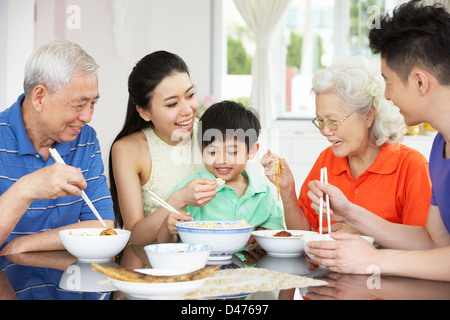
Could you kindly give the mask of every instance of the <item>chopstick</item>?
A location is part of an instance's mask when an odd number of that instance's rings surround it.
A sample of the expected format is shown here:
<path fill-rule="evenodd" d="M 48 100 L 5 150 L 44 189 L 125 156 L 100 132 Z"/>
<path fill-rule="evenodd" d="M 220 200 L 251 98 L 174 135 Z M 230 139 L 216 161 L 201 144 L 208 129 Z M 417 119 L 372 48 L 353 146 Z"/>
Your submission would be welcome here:
<path fill-rule="evenodd" d="M 328 234 L 332 233 L 331 232 L 331 225 L 330 212 L 329 195 L 327 194 L 325 195 L 326 201 L 327 214 L 327 218 Z M 327 186 L 328 184 L 328 182 L 327 169 L 328 168 L 324 167 L 324 181 Z"/>
<path fill-rule="evenodd" d="M 153 192 L 149 190 L 148 192 L 152 195 L 151 199 L 166 209 L 171 212 L 176 212 L 181 214 L 179 211 L 174 208 L 169 204 L 158 196 Z"/>
<path fill-rule="evenodd" d="M 329 195 L 327 194 L 325 195 L 326 201 L 326 212 L 327 218 L 328 232 L 330 235 L 331 231 L 331 225 L 330 212 Z M 319 232 L 322 236 L 323 215 L 323 195 L 320 199 L 319 218 Z M 327 168 L 325 167 L 320 169 L 320 182 L 325 183 L 323 184 L 328 184 Z"/>
<path fill-rule="evenodd" d="M 324 196 L 320 197 L 319 215 L 319 234 L 322 235 L 323 216 L 323 197 Z M 320 182 L 323 183 L 324 178 L 323 169 L 322 167 L 320 170 Z"/>
<path fill-rule="evenodd" d="M 107 226 L 103 219 L 101 217 L 84 191 L 82 191 L 81 195 L 84 200 L 95 215 L 97 218 L 106 229 L 107 227 Z M 65 164 L 64 160 L 63 160 L 59 154 L 56 149 L 50 148 L 49 150 L 52 157 L 56 163 Z"/>

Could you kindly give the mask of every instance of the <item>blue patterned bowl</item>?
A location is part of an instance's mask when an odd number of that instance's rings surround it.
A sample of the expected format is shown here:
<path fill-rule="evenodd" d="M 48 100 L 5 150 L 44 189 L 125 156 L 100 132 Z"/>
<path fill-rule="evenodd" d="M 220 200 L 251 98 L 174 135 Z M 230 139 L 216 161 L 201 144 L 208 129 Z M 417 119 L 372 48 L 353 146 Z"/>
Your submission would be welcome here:
<path fill-rule="evenodd" d="M 152 268 L 159 269 L 176 269 L 190 271 L 198 270 L 205 267 L 207 261 L 210 254 L 211 249 L 206 245 L 182 243 L 163 243 L 161 244 L 156 244 L 145 246 L 144 248 Z"/>
<path fill-rule="evenodd" d="M 181 222 L 176 225 L 178 232 L 183 243 L 199 244 L 208 245 L 211 249 L 210 260 L 225 260 L 230 259 L 234 253 L 238 252 L 244 248 L 253 230 L 253 225 L 242 221 L 193 221 L 191 222 Z"/>

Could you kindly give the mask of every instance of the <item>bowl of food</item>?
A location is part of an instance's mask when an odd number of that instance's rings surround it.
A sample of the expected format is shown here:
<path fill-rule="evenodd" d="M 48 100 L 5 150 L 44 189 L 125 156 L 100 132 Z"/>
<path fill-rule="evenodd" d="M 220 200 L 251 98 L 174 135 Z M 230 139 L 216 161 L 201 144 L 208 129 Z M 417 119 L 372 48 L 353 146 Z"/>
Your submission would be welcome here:
<path fill-rule="evenodd" d="M 198 244 L 208 245 L 211 249 L 209 260 L 226 260 L 230 259 L 234 253 L 238 252 L 244 248 L 250 237 L 253 230 L 253 225 L 242 220 L 240 221 L 199 221 L 181 222 L 176 224 L 179 235 L 183 243 Z"/>
<path fill-rule="evenodd" d="M 116 255 L 121 252 L 128 242 L 130 235 L 130 231 L 121 229 L 89 228 L 82 228 L 78 229 L 69 229 L 60 231 L 59 234 L 61 240 L 66 250 L 80 261 L 83 262 L 106 262 Z"/>
<path fill-rule="evenodd" d="M 146 246 L 144 248 L 152 268 L 159 269 L 181 269 L 189 272 L 204 268 L 211 252 L 211 248 L 206 245 L 201 244 L 179 243 L 164 243 L 160 244 L 154 244 Z"/>
<path fill-rule="evenodd" d="M 308 248 L 307 245 L 309 242 L 316 241 L 337 241 L 328 234 L 320 234 L 316 232 L 313 233 L 308 235 L 304 236 L 302 240 L 303 240 L 305 251 L 310 259 L 314 261 L 314 255 L 308 252 Z M 374 243 L 374 238 L 367 236 L 361 236 L 363 239 L 372 244 Z"/>
<path fill-rule="evenodd" d="M 312 234 L 316 232 L 301 230 L 259 230 L 252 233 L 260 247 L 266 251 L 268 255 L 272 256 L 281 257 L 293 257 L 300 256 L 304 249 L 304 245 L 302 239 L 305 235 Z"/>

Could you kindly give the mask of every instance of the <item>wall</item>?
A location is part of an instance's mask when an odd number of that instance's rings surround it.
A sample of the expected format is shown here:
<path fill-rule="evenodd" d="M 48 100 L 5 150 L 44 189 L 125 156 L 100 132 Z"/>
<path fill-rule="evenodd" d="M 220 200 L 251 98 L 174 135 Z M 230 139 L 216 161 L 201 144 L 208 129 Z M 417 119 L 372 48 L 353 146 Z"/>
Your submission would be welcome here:
<path fill-rule="evenodd" d="M 34 0 L 0 0 L 0 111 L 10 106 L 16 101 L 18 96 L 23 90 L 23 77 L 25 64 L 28 57 L 34 49 Z"/>
<path fill-rule="evenodd" d="M 107 159 L 111 143 L 123 123 L 128 99 L 127 86 L 127 78 L 133 67 L 143 56 L 157 50 L 166 50 L 179 54 L 190 67 L 192 80 L 197 87 L 199 100 L 211 92 L 212 38 L 211 16 L 212 0 L 94 0 L 0 0 L 0 27 L 7 23 L 8 29 L 0 28 L 0 53 L 0 66 L 3 71 L 3 65 L 14 66 L 15 71 L 0 75 L 0 84 L 8 82 L 13 93 L 7 96 L 3 89 L 0 93 L 1 110 L 10 106 L 22 91 L 23 69 L 26 61 L 33 50 L 44 43 L 56 38 L 69 40 L 80 44 L 96 61 L 100 65 L 99 76 L 99 87 L 101 99 L 97 105 L 91 124 L 97 131 L 103 153 L 103 160 Z M 4 56 L 4 49 L 8 49 L 8 56 Z M 3 11 L 3 7 L 10 8 L 9 12 Z M 3 35 L 10 30 L 9 38 Z M 11 81 L 18 77 L 20 81 Z M 23 37 L 23 32 L 30 36 Z"/>

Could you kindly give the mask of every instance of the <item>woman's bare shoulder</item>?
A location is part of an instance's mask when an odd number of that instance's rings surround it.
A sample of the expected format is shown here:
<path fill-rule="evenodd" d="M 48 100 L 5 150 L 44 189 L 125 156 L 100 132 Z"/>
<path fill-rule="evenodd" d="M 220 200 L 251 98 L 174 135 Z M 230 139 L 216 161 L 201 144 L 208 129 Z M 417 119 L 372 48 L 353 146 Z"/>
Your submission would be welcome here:
<path fill-rule="evenodd" d="M 146 137 L 142 130 L 128 135 L 120 139 L 113 144 L 111 151 L 111 155 L 114 167 L 119 171 L 126 172 L 138 172 L 141 181 L 147 181 L 150 175 L 151 165 L 151 161 L 149 149 Z"/>
<path fill-rule="evenodd" d="M 119 153 L 126 152 L 124 153 L 133 152 L 139 152 L 140 149 L 147 147 L 147 151 L 148 150 L 147 141 L 145 136 L 143 132 L 141 131 L 137 131 L 139 132 L 135 132 L 123 137 L 118 140 L 113 144 L 112 149 L 113 153 Z"/>

